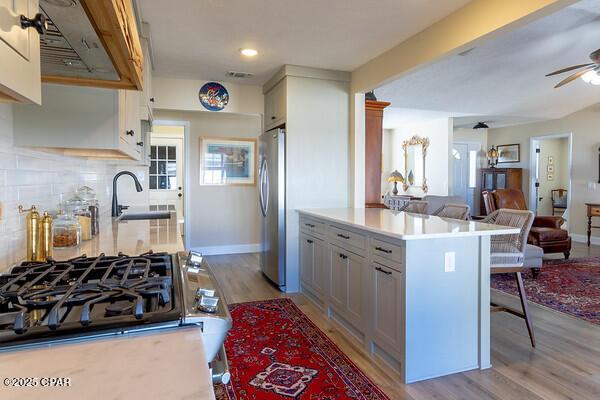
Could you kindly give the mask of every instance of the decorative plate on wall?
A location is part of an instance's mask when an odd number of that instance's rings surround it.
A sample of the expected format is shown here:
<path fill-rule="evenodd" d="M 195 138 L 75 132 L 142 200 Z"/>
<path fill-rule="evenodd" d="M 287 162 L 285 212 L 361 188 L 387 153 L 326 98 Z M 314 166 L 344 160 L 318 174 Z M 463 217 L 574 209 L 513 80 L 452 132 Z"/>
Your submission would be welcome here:
<path fill-rule="evenodd" d="M 207 110 L 212 111 L 219 111 L 223 110 L 229 101 L 229 94 L 227 90 L 224 86 L 217 82 L 208 82 L 202 86 L 199 92 L 199 99 L 201 103 Z"/>

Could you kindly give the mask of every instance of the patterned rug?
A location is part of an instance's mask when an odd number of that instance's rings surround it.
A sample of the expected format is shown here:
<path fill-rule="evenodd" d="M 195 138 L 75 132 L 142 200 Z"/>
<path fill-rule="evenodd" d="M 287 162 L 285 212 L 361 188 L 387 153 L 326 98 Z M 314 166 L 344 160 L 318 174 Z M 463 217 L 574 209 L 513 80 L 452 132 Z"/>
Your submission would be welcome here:
<path fill-rule="evenodd" d="M 567 260 L 546 260 L 538 277 L 534 279 L 530 272 L 523 274 L 524 284 L 528 300 L 582 319 L 600 325 L 600 257 L 590 257 Z M 491 287 L 513 295 L 518 296 L 516 281 L 513 274 L 498 274 L 492 276 Z"/>
<path fill-rule="evenodd" d="M 225 344 L 231 373 L 231 381 L 227 386 L 215 385 L 216 400 L 315 399 L 330 400 L 337 399 L 370 400 L 389 399 L 315 324 L 289 299 L 270 300 L 229 305 L 234 323 Z"/>

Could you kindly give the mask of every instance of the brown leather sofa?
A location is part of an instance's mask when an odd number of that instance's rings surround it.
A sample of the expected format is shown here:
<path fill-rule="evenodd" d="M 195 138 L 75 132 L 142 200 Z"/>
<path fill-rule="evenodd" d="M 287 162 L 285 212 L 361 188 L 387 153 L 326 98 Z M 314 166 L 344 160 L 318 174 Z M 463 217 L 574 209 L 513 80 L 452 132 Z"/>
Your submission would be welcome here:
<path fill-rule="evenodd" d="M 542 248 L 544 253 L 563 253 L 566 259 L 570 257 L 571 243 L 571 238 L 566 230 L 560 228 L 566 220 L 559 216 L 536 216 L 529 234 L 528 243 Z M 483 199 L 486 211 L 488 214 L 498 209 L 502 208 L 526 210 L 527 208 L 524 196 L 522 191 L 514 189 L 498 189 L 492 192 L 486 191 L 482 192 Z"/>

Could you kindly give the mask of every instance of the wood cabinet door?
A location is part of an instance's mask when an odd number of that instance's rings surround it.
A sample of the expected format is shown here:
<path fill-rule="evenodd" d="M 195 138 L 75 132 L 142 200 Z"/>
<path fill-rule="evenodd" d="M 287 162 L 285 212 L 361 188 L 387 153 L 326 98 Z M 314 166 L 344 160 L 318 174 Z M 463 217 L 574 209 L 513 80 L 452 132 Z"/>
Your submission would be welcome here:
<path fill-rule="evenodd" d="M 484 172 L 482 178 L 482 189 L 485 190 L 493 190 L 494 188 L 494 173 L 492 172 Z"/>
<path fill-rule="evenodd" d="M 336 308 L 338 312 L 345 313 L 347 307 L 348 285 L 348 252 L 345 251 L 334 246 L 331 246 L 330 255 L 330 268 L 328 297 L 332 306 Z"/>
<path fill-rule="evenodd" d="M 364 288 L 363 284 L 366 280 L 365 277 L 369 275 L 366 274 L 367 268 L 366 262 L 364 258 L 349 252 L 346 260 L 347 276 L 347 309 L 348 317 L 355 323 L 356 327 L 360 328 L 364 327 L 364 319 L 365 315 L 364 310 L 364 304 L 365 300 L 364 295 Z"/>
<path fill-rule="evenodd" d="M 29 18 L 33 18 L 39 11 L 38 0 L 0 0 L 0 61 L 0 98 L 19 102 L 41 104 L 41 76 L 40 53 L 40 37 L 34 28 L 22 29 L 20 25 L 20 16 L 24 15 Z"/>
<path fill-rule="evenodd" d="M 314 263 L 315 259 L 314 254 L 314 239 L 309 237 L 305 234 L 301 234 L 300 259 L 300 276 L 302 283 L 310 286 L 311 288 L 313 285 L 313 281 Z"/>
<path fill-rule="evenodd" d="M 403 300 L 402 277 L 400 272 L 377 263 L 372 263 L 370 269 L 372 297 L 373 301 L 372 320 L 373 335 L 375 342 L 386 344 L 396 349 L 400 348 L 402 341 L 402 320 Z"/>
<path fill-rule="evenodd" d="M 326 254 L 326 245 L 324 241 L 319 239 L 313 238 L 313 289 L 320 294 L 324 294 L 326 286 L 327 270 L 328 264 Z"/>
<path fill-rule="evenodd" d="M 507 173 L 505 172 L 497 172 L 495 175 L 495 188 L 493 189 L 507 189 Z"/>

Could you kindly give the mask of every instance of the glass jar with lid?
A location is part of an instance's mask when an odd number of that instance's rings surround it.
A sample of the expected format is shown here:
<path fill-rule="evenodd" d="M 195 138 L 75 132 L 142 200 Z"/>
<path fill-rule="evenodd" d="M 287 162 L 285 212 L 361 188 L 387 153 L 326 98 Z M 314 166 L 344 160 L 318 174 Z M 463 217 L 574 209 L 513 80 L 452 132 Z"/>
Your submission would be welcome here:
<path fill-rule="evenodd" d="M 78 219 L 61 211 L 56 217 L 53 222 L 53 246 L 58 249 L 76 246 L 80 243 L 81 237 L 81 228 Z"/>
<path fill-rule="evenodd" d="M 80 227 L 80 234 L 81 240 L 86 241 L 92 239 L 92 235 L 91 212 L 90 213 L 88 202 L 76 196 L 66 202 L 67 215 L 69 214 L 76 218 L 79 223 Z"/>
<path fill-rule="evenodd" d="M 83 186 L 77 190 L 77 196 L 83 200 L 87 202 L 88 208 L 90 212 L 91 222 L 91 235 L 94 236 L 99 234 L 99 206 L 94 189 L 87 186 Z"/>

